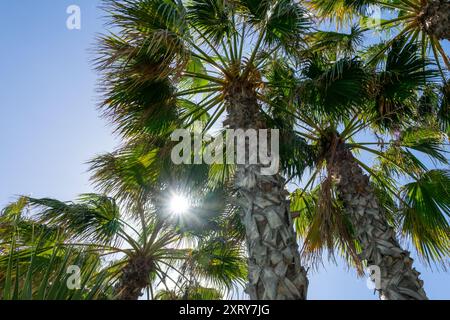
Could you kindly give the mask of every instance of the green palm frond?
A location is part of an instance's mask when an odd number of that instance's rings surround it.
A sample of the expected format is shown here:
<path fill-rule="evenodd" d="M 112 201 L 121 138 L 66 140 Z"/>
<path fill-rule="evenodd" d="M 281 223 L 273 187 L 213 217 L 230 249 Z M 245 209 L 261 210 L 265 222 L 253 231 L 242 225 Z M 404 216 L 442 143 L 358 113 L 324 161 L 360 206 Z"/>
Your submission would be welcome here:
<path fill-rule="evenodd" d="M 206 37 L 211 38 L 214 43 L 217 44 L 221 42 L 224 38 L 230 37 L 231 33 L 235 32 L 233 22 L 232 23 L 233 8 L 228 1 L 220 0 L 190 0 L 187 5 L 187 17 L 192 25 L 202 32 Z"/>
<path fill-rule="evenodd" d="M 383 40 L 382 42 L 370 45 L 363 48 L 357 52 L 360 57 L 366 62 L 367 66 L 373 69 L 374 69 L 378 66 L 385 64 L 387 57 L 386 52 L 383 53 L 385 54 L 380 54 L 380 50 L 381 52 L 386 46 L 386 44 Z"/>
<path fill-rule="evenodd" d="M 302 238 L 306 237 L 308 229 L 312 222 L 315 205 L 317 201 L 315 194 L 302 189 L 298 189 L 290 194 L 290 210 L 296 217 L 294 221 L 294 225 L 298 236 Z"/>
<path fill-rule="evenodd" d="M 304 46 L 303 36 L 310 29 L 311 25 L 306 11 L 297 1 L 283 0 L 280 1 L 274 1 L 275 5 L 270 11 L 271 13 L 266 23 L 264 30 L 266 34 L 265 41 L 271 47 L 279 45 L 292 55 L 297 50 Z"/>
<path fill-rule="evenodd" d="M 198 245 L 196 249 L 192 250 L 190 257 L 184 266 L 189 274 L 191 274 L 198 279 L 204 279 L 216 288 L 230 290 L 238 286 L 242 286 L 247 276 L 246 260 L 243 255 L 243 249 L 240 244 L 230 240 L 226 237 L 204 238 Z"/>
<path fill-rule="evenodd" d="M 401 208 L 400 215 L 401 229 L 405 236 L 411 239 L 418 252 L 428 263 L 435 262 L 446 264 L 449 255 L 450 241 L 450 227 L 449 223 L 450 211 L 450 172 L 442 170 L 430 170 L 422 175 L 419 180 L 405 185 L 402 189 L 402 197 L 405 204 Z"/>
<path fill-rule="evenodd" d="M 159 290 L 155 296 L 155 300 L 221 300 L 223 296 L 219 291 L 214 288 L 209 288 L 198 285 L 187 285 L 177 290 Z"/>
<path fill-rule="evenodd" d="M 157 163 L 158 157 L 157 149 L 146 153 L 136 150 L 127 150 L 101 155 L 90 161 L 91 166 L 89 170 L 93 172 L 92 180 L 101 191 L 107 194 L 111 194 L 121 202 L 133 204 L 137 199 L 145 199 L 150 187 L 158 178 L 157 170 L 159 167 Z"/>
<path fill-rule="evenodd" d="M 185 289 L 185 292 L 183 296 L 183 299 L 192 300 L 221 300 L 223 296 L 217 289 L 213 288 L 208 288 L 200 286 L 193 286 Z"/>
<path fill-rule="evenodd" d="M 239 0 L 237 2 L 239 10 L 242 14 L 246 21 L 255 25 L 261 24 L 267 19 L 267 15 L 273 2 L 274 1 L 268 0 Z"/>
<path fill-rule="evenodd" d="M 372 5 L 379 3 L 381 1 L 367 0 L 311 0 L 306 3 L 317 13 L 319 18 L 328 19 L 334 19 L 340 26 L 345 22 L 350 22 L 354 19 L 356 15 L 363 15 L 371 4 Z"/>
<path fill-rule="evenodd" d="M 388 51 L 387 60 L 385 66 L 381 72 L 377 74 L 375 82 L 371 85 L 372 95 L 375 100 L 372 111 L 376 119 L 375 123 L 381 127 L 386 129 L 398 127 L 404 120 L 413 118 L 417 103 L 417 91 L 425 87 L 427 81 L 433 80 L 437 71 L 427 68 L 431 63 L 419 56 L 417 46 L 413 43 L 409 43 L 404 39 L 399 39 L 393 43 L 392 48 Z"/>
<path fill-rule="evenodd" d="M 2 210 L 0 214 L 0 218 L 2 222 L 7 221 L 13 221 L 21 219 L 25 212 L 24 212 L 27 207 L 29 203 L 27 197 L 20 197 L 18 200 L 8 205 L 3 209 Z"/>
<path fill-rule="evenodd" d="M 29 198 L 30 204 L 40 210 L 37 214 L 40 220 L 51 226 L 56 226 L 72 232 L 75 238 L 83 240 L 92 239 L 101 243 L 112 243 L 118 241 L 118 234 L 123 228 L 120 215 L 119 208 L 113 199 L 102 195 L 92 194 L 85 194 L 80 197 L 78 203 L 67 203 L 52 199 L 39 199 Z"/>
<path fill-rule="evenodd" d="M 0 240 L 1 244 L 0 247 L 3 247 L 4 252 L 8 252 L 12 249 L 9 246 L 11 242 L 13 238 L 17 246 L 23 246 L 25 247 L 34 246 L 38 244 L 49 246 L 54 245 L 70 237 L 70 234 L 61 228 L 40 223 L 33 218 L 32 209 L 32 204 L 29 198 L 21 195 L 18 200 L 8 205 L 2 210 L 2 214 L 0 216 Z"/>
<path fill-rule="evenodd" d="M 356 59 L 350 59 L 344 58 L 330 65 L 324 63 L 323 59 L 317 56 L 309 61 L 307 66 L 303 72 L 306 79 L 299 87 L 297 94 L 300 105 L 305 104 L 317 109 L 327 114 L 338 114 L 336 115 L 348 114 L 352 107 L 359 105 L 365 97 L 364 88 L 367 79 L 367 75 L 360 61 Z"/>
<path fill-rule="evenodd" d="M 170 79 L 184 68 L 189 59 L 189 53 L 185 46 L 185 37 L 183 29 L 184 14 L 181 8 L 171 1 L 138 1 L 118 0 L 109 2 L 104 6 L 112 19 L 111 23 L 120 27 L 121 31 L 118 35 L 110 35 L 104 36 L 99 39 L 100 48 L 98 57 L 95 61 L 98 69 L 104 76 L 102 87 L 105 97 L 102 107 L 106 116 L 113 121 L 119 133 L 126 136 L 140 130 L 147 132 L 162 132 L 170 122 L 176 119 L 176 100 L 174 96 L 174 88 Z"/>
<path fill-rule="evenodd" d="M 377 155 L 376 160 L 377 160 L 378 168 L 379 169 L 387 174 L 399 176 L 415 176 L 419 175 L 427 170 L 426 165 L 417 157 L 410 151 L 402 148 L 397 145 L 392 145 L 384 151 L 382 152 L 375 151 L 374 149 L 364 148 L 362 149 L 367 151 L 371 150 L 373 152 Z"/>
<path fill-rule="evenodd" d="M 403 131 L 400 138 L 400 142 L 402 146 L 421 152 L 429 156 L 431 159 L 436 160 L 446 165 L 448 162 L 447 156 L 445 154 L 446 152 L 443 146 L 445 142 L 445 136 L 442 132 L 435 130 L 431 128 L 424 128 L 416 127 L 414 128 L 410 128 Z"/>
<path fill-rule="evenodd" d="M 352 26 L 349 33 L 342 33 L 334 31 L 318 31 L 311 34 L 309 36 L 311 39 L 309 41 L 311 47 L 309 50 L 316 52 L 324 51 L 328 53 L 329 52 L 332 57 L 343 55 L 344 56 L 350 56 L 356 53 L 358 49 L 362 44 L 363 40 L 363 35 L 360 28 L 357 26 Z"/>
<path fill-rule="evenodd" d="M 100 261 L 98 255 L 69 247 L 46 247 L 39 244 L 28 249 L 16 248 L 14 242 L 11 242 L 12 247 L 9 255 L 0 255 L 0 299 L 5 300 L 74 300 L 97 299 L 108 299 L 111 292 L 111 283 L 107 274 L 100 270 Z M 80 266 L 80 288 L 71 288 L 68 284 L 72 281 L 69 266 Z"/>
<path fill-rule="evenodd" d="M 3 250 L 7 251 L 11 249 L 8 247 L 12 237 L 15 237 L 18 245 L 27 245 L 25 246 L 35 245 L 39 242 L 43 245 L 53 245 L 62 241 L 70 237 L 69 233 L 59 227 L 52 227 L 35 221 L 30 219 L 23 219 L 13 222 L 0 222 L 0 239 L 5 242 L 0 248 L 4 245 L 5 247 Z"/>

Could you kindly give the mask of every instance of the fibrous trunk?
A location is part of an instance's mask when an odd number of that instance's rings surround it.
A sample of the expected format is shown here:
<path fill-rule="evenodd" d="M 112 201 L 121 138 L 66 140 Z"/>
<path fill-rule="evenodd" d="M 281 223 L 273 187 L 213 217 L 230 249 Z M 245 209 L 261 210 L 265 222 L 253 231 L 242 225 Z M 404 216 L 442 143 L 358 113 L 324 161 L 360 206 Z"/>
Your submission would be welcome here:
<path fill-rule="evenodd" d="M 343 144 L 337 146 L 333 159 L 327 159 L 334 162 L 329 167 L 330 173 L 335 180 L 338 192 L 343 202 L 344 208 L 353 224 L 355 235 L 362 248 L 361 259 L 366 261 L 368 266 L 374 266 L 380 269 L 379 288 L 380 298 L 384 300 L 422 300 L 427 299 L 423 286 L 423 281 L 419 279 L 419 273 L 412 266 L 413 262 L 408 251 L 403 250 L 398 243 L 393 228 L 389 225 L 384 213 L 383 209 L 380 205 L 375 192 L 369 181 L 369 177 L 365 175 L 348 148 Z"/>
<path fill-rule="evenodd" d="M 130 258 L 128 264 L 124 268 L 120 279 L 118 284 L 116 288 L 117 296 L 117 300 L 138 300 L 141 295 L 144 288 L 146 288 L 150 284 L 149 279 L 149 275 L 152 268 L 152 263 L 143 257 L 137 257 Z"/>
<path fill-rule="evenodd" d="M 247 247 L 249 257 L 248 261 L 249 281 L 246 290 L 252 300 L 295 300 L 306 299 L 308 282 L 305 271 L 300 262 L 298 247 L 284 187 L 283 179 L 278 174 L 270 176 L 261 174 L 261 164 L 247 164 L 236 165 L 235 185 L 239 195 L 239 200 L 242 210 L 241 218 L 246 230 Z M 223 123 L 233 129 L 262 129 L 266 126 L 260 117 L 259 105 L 252 90 L 242 85 L 235 85 L 227 94 L 228 112 L 228 119 Z M 246 146 L 248 152 L 248 142 Z"/>
<path fill-rule="evenodd" d="M 445 39 L 450 40 L 450 0 L 428 0 L 426 5 L 423 8 L 421 12 L 420 17 L 421 24 L 425 32 L 433 36 L 439 40 Z"/>

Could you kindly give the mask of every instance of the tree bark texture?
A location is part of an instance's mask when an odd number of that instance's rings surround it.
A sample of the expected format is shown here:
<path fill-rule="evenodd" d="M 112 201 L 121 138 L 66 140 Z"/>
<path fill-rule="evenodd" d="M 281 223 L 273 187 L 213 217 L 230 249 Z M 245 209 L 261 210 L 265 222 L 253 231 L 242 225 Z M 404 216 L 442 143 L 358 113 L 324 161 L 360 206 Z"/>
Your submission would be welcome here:
<path fill-rule="evenodd" d="M 332 176 L 336 182 L 337 189 L 345 210 L 350 217 L 356 236 L 362 247 L 361 259 L 367 261 L 368 266 L 379 266 L 381 274 L 379 293 L 382 300 L 423 300 L 427 299 L 423 286 L 423 281 L 419 279 L 419 273 L 413 267 L 413 262 L 408 251 L 402 249 L 398 242 L 393 228 L 389 225 L 384 213 L 383 209 L 380 205 L 375 192 L 369 181 L 369 177 L 363 172 L 350 151 L 344 144 L 339 144 L 333 157 L 335 161 L 329 166 Z"/>
<path fill-rule="evenodd" d="M 245 227 L 247 240 L 249 280 L 246 290 L 252 300 L 297 300 L 306 299 L 308 283 L 305 269 L 301 266 L 299 252 L 288 202 L 286 198 L 288 193 L 285 191 L 283 178 L 278 174 L 272 176 L 266 175 L 261 175 L 261 164 L 248 164 L 242 165 L 237 164 L 235 175 L 235 186 L 238 192 L 239 203 L 242 209 L 241 219 Z M 226 97 L 228 116 L 224 124 L 231 129 L 266 129 L 265 125 L 262 119 L 256 97 L 253 90 L 243 84 L 235 84 L 228 92 Z M 246 146 L 248 152 L 248 142 Z"/>

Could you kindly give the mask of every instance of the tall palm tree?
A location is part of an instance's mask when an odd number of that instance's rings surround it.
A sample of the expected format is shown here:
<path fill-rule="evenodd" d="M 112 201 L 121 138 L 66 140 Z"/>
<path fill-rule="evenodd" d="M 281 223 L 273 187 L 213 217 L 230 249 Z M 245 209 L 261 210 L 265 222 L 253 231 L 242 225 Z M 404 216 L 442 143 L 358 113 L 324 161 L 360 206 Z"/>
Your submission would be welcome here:
<path fill-rule="evenodd" d="M 406 250 L 402 249 L 390 224 L 386 207 L 394 207 L 391 216 L 400 215 L 403 219 L 403 231 L 412 236 L 420 253 L 438 260 L 448 256 L 448 239 L 449 224 L 445 217 L 448 212 L 448 173 L 437 170 L 426 172 L 425 167 L 410 150 L 420 151 L 443 163 L 448 165 L 442 146 L 445 138 L 433 114 L 420 114 L 418 90 L 424 88 L 424 82 L 434 76 L 434 72 L 424 69 L 426 63 L 418 55 L 414 45 L 399 41 L 392 46 L 382 69 L 376 70 L 366 69 L 361 61 L 345 57 L 333 63 L 316 54 L 309 57 L 300 79 L 291 76 L 291 88 L 297 87 L 296 94 L 298 98 L 296 114 L 298 134 L 311 141 L 313 147 L 311 151 L 316 157 L 315 168 L 305 186 L 307 191 L 325 170 L 325 177 L 313 196 L 301 190 L 292 200 L 294 210 L 310 208 L 315 214 L 300 218 L 299 233 L 306 237 L 305 250 L 320 252 L 324 245 L 332 249 L 336 243 L 358 264 L 360 259 L 371 265 L 377 265 L 381 271 L 381 281 L 380 294 L 383 299 L 425 299 L 426 295 L 422 288 L 423 283 L 412 266 L 412 260 Z M 354 156 L 352 150 L 360 149 L 378 156 L 383 167 L 376 171 Z M 397 186 L 389 173 L 402 173 L 415 181 L 405 186 L 401 194 L 395 190 Z M 366 131 L 372 127 L 379 141 L 358 143 L 354 141 L 358 133 Z M 325 116 L 320 110 L 333 107 L 353 111 L 338 117 Z M 293 102 L 285 92 L 273 90 L 272 94 L 277 104 Z M 400 209 L 382 202 L 381 195 L 400 200 Z M 421 124 L 422 117 L 435 121 L 433 126 Z M 363 170 L 367 171 L 372 179 L 371 183 Z M 285 74 L 296 75 L 293 71 L 286 70 Z M 384 141 L 391 135 L 393 141 Z M 434 223 L 426 223 L 427 218 Z"/>
<path fill-rule="evenodd" d="M 143 135 L 168 135 L 176 128 L 189 126 L 196 120 L 203 119 L 206 131 L 227 111 L 223 126 L 232 129 L 270 129 L 264 118 L 265 97 L 263 88 L 267 85 L 279 86 L 284 84 L 267 84 L 265 78 L 266 65 L 274 55 L 289 56 L 301 48 L 303 36 L 309 25 L 306 13 L 297 1 L 282 0 L 264 1 L 243 0 L 235 1 L 217 0 L 199 1 L 143 0 L 138 1 L 116 0 L 107 2 L 110 21 L 118 30 L 115 35 L 101 37 L 98 64 L 103 74 L 105 98 L 102 108 L 126 140 Z M 248 253 L 249 282 L 246 290 L 251 299 L 305 299 L 308 283 L 305 270 L 301 265 L 283 180 L 280 175 L 266 176 L 261 174 L 261 165 L 236 165 L 234 180 L 242 208 L 242 222 L 245 227 Z"/>

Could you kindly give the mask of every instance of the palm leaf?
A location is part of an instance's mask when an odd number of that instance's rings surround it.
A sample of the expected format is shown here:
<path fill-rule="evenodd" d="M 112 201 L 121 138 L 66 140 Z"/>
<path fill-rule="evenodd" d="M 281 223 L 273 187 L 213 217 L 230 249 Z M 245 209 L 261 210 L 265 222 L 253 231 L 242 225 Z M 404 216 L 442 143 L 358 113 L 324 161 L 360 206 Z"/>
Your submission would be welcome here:
<path fill-rule="evenodd" d="M 450 228 L 448 220 L 450 216 L 450 175 L 448 171 L 438 170 L 432 170 L 423 174 L 419 180 L 405 185 L 402 190 L 402 196 L 405 204 L 402 208 L 401 214 L 402 230 L 405 235 L 411 238 L 414 245 L 419 253 L 428 263 L 433 262 L 440 262 L 445 264 L 449 254 L 450 234 Z"/>

